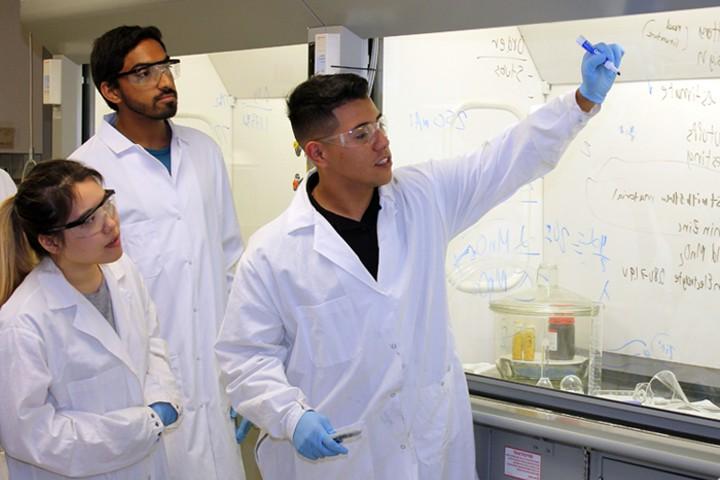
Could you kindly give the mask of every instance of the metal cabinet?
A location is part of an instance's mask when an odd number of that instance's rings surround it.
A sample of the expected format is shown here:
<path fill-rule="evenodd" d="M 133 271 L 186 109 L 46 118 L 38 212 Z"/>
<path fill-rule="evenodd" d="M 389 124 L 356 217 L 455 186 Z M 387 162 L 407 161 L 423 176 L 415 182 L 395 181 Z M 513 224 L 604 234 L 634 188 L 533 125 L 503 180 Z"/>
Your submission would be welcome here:
<path fill-rule="evenodd" d="M 586 451 L 581 447 L 569 445 L 513 432 L 475 425 L 476 443 L 478 448 L 476 461 L 480 480 L 490 480 L 516 478 L 532 480 L 541 478 L 552 479 L 587 479 L 587 460 Z"/>
<path fill-rule="evenodd" d="M 620 459 L 600 453 L 594 452 L 591 456 L 591 469 L 590 480 L 597 480 L 704 480 L 714 480 L 718 477 L 699 476 L 672 471 L 664 467 L 657 467 L 646 464 L 639 464 L 635 461 L 628 459 Z"/>
<path fill-rule="evenodd" d="M 716 480 L 720 477 L 720 446 L 708 443 L 551 411 L 519 404 L 472 396 L 477 471 L 480 480 Z"/>

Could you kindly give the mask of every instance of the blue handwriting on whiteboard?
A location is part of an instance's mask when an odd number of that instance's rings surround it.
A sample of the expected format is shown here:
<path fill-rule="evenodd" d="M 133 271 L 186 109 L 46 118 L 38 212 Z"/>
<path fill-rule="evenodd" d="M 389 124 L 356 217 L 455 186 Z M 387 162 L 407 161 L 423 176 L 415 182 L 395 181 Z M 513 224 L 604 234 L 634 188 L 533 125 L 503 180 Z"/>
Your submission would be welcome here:
<path fill-rule="evenodd" d="M 588 230 L 571 232 L 567 227 L 556 222 L 555 224 L 545 224 L 545 241 L 551 245 L 557 247 L 562 254 L 570 253 L 574 253 L 578 255 L 591 255 L 598 258 L 601 271 L 605 273 L 607 263 L 610 259 L 605 252 L 608 240 L 607 235 L 596 232 L 594 227 L 590 227 Z"/>
<path fill-rule="evenodd" d="M 470 242 L 463 246 L 457 254 L 453 254 L 453 267 L 457 268 L 468 261 L 472 261 L 478 258 L 496 255 L 504 255 L 515 254 L 531 256 L 539 256 L 540 252 L 531 248 L 526 226 L 520 225 L 517 231 L 513 231 L 509 228 L 500 228 L 493 232 L 486 234 L 484 233 L 480 234 Z"/>
<path fill-rule="evenodd" d="M 539 256 L 540 252 L 535 250 L 531 250 L 529 242 L 529 238 L 526 237 L 526 229 L 525 225 L 522 225 L 520 230 L 519 239 L 514 249 L 515 252 L 523 255 L 534 256 Z"/>
<path fill-rule="evenodd" d="M 235 104 L 235 98 L 231 95 L 224 94 L 220 94 L 215 98 L 215 102 L 213 107 L 218 108 L 229 106 L 229 107 L 233 107 Z"/>
<path fill-rule="evenodd" d="M 255 112 L 244 112 L 241 118 L 243 127 L 250 129 L 259 130 L 269 130 L 269 117 L 263 114 L 259 114 Z"/>
<path fill-rule="evenodd" d="M 603 303 L 604 300 L 610 300 L 609 287 L 609 280 L 605 280 L 603 287 L 598 300 L 599 303 Z"/>
<path fill-rule="evenodd" d="M 474 241 L 465 245 L 458 255 L 454 255 L 454 260 L 453 264 L 455 268 L 459 267 L 464 261 L 473 260 L 477 258 L 497 254 L 505 254 L 510 253 L 510 228 L 498 229 L 495 233 L 495 238 L 485 234 L 480 234 Z"/>
<path fill-rule="evenodd" d="M 608 352 L 650 358 L 673 360 L 675 347 L 671 342 L 670 336 L 665 332 L 660 332 L 653 337 L 650 341 L 638 338 L 628 340 L 619 347 L 605 350 Z"/>
<path fill-rule="evenodd" d="M 632 142 L 633 141 L 634 141 L 636 134 L 636 130 L 634 126 L 635 125 L 626 126 L 620 125 L 619 128 L 619 132 L 621 135 L 628 136 Z"/>
<path fill-rule="evenodd" d="M 410 126 L 415 129 L 421 131 L 433 128 L 440 129 L 446 129 L 451 127 L 455 130 L 466 130 L 465 122 L 467 119 L 467 113 L 464 111 L 456 111 L 449 108 L 444 111 L 431 115 L 417 111 L 410 114 Z"/>

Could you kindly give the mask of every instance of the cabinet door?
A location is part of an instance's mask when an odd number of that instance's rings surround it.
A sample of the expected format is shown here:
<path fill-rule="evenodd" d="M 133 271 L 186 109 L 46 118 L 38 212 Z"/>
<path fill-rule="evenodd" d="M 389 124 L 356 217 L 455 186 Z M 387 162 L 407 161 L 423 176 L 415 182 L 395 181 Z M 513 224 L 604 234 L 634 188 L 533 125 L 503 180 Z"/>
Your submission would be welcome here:
<path fill-rule="evenodd" d="M 703 480 L 704 477 L 689 476 L 661 470 L 648 466 L 639 465 L 602 457 L 601 469 L 601 473 L 597 480 L 626 480 L 630 479 L 635 480 Z"/>
<path fill-rule="evenodd" d="M 584 479 L 587 477 L 585 452 L 582 448 L 535 437 L 497 429 L 491 429 L 487 438 L 489 444 L 487 449 L 489 464 L 487 470 L 479 468 L 480 480 L 521 479 L 519 480 Z M 486 478 L 482 476 L 485 471 L 490 472 Z"/>

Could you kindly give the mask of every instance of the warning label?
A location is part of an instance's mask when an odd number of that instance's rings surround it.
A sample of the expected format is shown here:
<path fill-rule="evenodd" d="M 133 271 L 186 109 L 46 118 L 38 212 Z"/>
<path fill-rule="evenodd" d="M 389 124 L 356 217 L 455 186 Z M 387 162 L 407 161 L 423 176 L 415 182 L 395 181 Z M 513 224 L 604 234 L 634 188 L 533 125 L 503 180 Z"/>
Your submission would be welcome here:
<path fill-rule="evenodd" d="M 530 452 L 505 446 L 505 453 L 504 474 L 508 477 L 515 479 L 526 480 L 541 480 L 541 455 Z"/>

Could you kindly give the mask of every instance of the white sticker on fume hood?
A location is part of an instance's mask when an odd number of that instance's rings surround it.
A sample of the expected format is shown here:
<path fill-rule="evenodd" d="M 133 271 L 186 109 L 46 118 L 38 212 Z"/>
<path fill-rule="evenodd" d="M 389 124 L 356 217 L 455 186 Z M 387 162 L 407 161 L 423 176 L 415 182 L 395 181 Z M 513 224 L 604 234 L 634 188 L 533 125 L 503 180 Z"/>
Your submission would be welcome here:
<path fill-rule="evenodd" d="M 510 447 L 505 447 L 505 453 L 504 472 L 505 476 L 515 479 L 524 480 L 541 480 L 541 455 L 526 451 Z"/>

